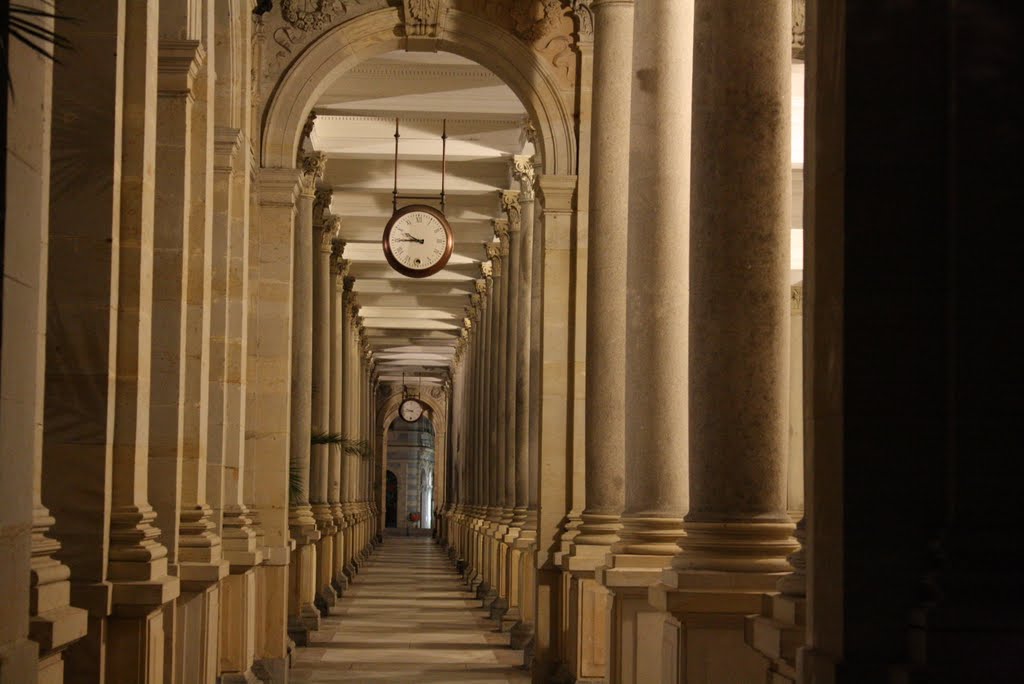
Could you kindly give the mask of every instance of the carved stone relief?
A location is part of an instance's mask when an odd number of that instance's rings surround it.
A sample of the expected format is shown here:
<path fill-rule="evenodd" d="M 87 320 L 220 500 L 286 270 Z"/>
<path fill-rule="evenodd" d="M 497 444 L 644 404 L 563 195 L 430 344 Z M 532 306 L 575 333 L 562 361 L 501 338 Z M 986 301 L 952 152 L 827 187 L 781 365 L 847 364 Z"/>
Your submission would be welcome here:
<path fill-rule="evenodd" d="M 792 0 L 792 57 L 803 61 L 805 49 L 806 0 Z"/>

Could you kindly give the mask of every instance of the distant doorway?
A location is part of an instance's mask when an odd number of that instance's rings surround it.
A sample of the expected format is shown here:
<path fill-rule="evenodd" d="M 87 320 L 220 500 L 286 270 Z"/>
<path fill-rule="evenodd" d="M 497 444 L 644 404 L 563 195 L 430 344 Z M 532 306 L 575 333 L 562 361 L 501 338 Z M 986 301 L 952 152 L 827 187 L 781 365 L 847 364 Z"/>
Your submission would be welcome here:
<path fill-rule="evenodd" d="M 385 515 L 385 528 L 396 528 L 398 515 L 398 480 L 396 475 L 390 469 L 386 473 L 386 481 L 385 504 L 386 508 Z"/>

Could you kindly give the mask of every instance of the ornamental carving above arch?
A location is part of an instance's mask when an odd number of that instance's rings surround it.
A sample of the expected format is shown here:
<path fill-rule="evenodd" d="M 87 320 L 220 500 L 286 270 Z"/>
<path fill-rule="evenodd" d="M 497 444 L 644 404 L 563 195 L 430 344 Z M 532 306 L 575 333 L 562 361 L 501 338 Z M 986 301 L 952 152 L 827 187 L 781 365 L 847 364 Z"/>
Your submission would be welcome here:
<path fill-rule="evenodd" d="M 277 79 L 306 47 L 331 28 L 373 11 L 389 8 L 397 8 L 404 21 L 395 30 L 408 35 L 427 35 L 437 29 L 448 9 L 470 13 L 487 20 L 506 30 L 531 48 L 554 67 L 564 87 L 575 87 L 577 25 L 590 28 L 589 10 L 581 0 L 280 0 L 280 12 L 271 11 L 261 16 L 261 31 L 269 37 L 262 58 L 261 78 L 262 92 L 271 93 Z M 586 13 L 586 17 L 577 17 L 578 12 Z"/>

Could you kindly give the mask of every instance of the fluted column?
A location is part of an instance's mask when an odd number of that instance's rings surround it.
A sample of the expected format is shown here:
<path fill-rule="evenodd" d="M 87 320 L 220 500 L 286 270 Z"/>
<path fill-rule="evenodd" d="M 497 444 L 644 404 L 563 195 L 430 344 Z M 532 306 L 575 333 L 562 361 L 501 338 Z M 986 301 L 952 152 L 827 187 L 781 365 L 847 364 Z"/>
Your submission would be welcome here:
<path fill-rule="evenodd" d="M 612 593 L 609 678 L 625 683 L 663 681 L 660 652 L 661 626 L 647 599 L 647 588 L 658 581 L 661 569 L 671 562 L 687 503 L 687 321 L 689 190 L 689 153 L 692 3 L 687 0 L 654 0 L 636 5 L 633 33 L 630 127 L 625 403 L 630 409 L 625 421 L 626 467 L 625 499 L 620 538 L 597 577 Z M 599 224 L 609 215 L 597 209 Z"/>
<path fill-rule="evenodd" d="M 726 666 L 739 680 L 763 675 L 763 662 L 745 643 L 742 615 L 759 611 L 762 593 L 773 590 L 781 574 L 789 569 L 785 558 L 795 547 L 792 523 L 786 511 L 786 470 L 788 439 L 788 372 L 790 183 L 790 3 L 759 3 L 725 7 L 720 2 L 695 1 L 693 144 L 690 314 L 694 333 L 690 337 L 690 507 L 677 559 L 652 597 L 658 605 L 674 612 L 687 636 L 680 639 L 687 676 L 699 679 Z M 702 650 L 700 663 L 694 662 L 696 644 L 710 634 L 709 617 L 716 625 L 715 645 Z M 703 599 L 697 607 L 689 599 L 698 591 Z"/>
<path fill-rule="evenodd" d="M 289 633 L 296 644 L 305 645 L 309 631 L 319 626 L 319 613 L 314 606 L 315 587 L 316 551 L 313 545 L 320 535 L 309 501 L 312 410 L 310 388 L 312 380 L 313 286 L 313 209 L 316 182 L 323 176 L 325 157 L 322 153 L 314 153 L 303 158 L 302 186 L 297 204 L 297 217 L 294 237 L 292 307 L 292 362 L 291 385 L 290 482 L 289 524 L 291 536 L 296 542 L 290 569 L 289 610 Z"/>

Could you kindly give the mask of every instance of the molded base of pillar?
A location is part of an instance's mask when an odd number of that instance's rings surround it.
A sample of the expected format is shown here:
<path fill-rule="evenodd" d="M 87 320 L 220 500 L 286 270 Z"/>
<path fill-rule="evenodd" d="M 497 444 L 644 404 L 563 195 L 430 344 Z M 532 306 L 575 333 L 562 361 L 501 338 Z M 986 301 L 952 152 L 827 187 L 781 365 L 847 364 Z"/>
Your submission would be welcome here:
<path fill-rule="evenodd" d="M 319 589 L 314 600 L 314 605 L 319 611 L 321 616 L 326 618 L 330 613 L 330 608 L 336 605 L 338 596 L 333 586 L 329 585 Z"/>
<path fill-rule="evenodd" d="M 20 639 L 11 643 L 0 644 L 0 684 L 19 684 L 36 681 L 37 669 L 38 646 L 35 642 L 28 639 Z"/>
<path fill-rule="evenodd" d="M 343 570 L 336 572 L 334 579 L 332 581 L 332 586 L 335 591 L 337 597 L 341 597 L 347 589 L 349 584 L 349 581 Z"/>
<path fill-rule="evenodd" d="M 289 658 L 268 658 L 255 661 L 252 670 L 259 680 L 267 684 L 285 684 L 288 680 Z"/>
<path fill-rule="evenodd" d="M 510 647 L 513 649 L 524 649 L 533 640 L 534 632 L 534 627 L 533 623 L 519 622 L 514 625 L 510 631 Z"/>
<path fill-rule="evenodd" d="M 259 684 L 262 680 L 254 674 L 250 669 L 242 673 L 236 672 L 222 673 L 219 680 L 221 684 Z"/>
<path fill-rule="evenodd" d="M 508 600 L 497 596 L 490 605 L 489 619 L 497 621 L 500 628 L 503 617 L 508 610 Z"/>

